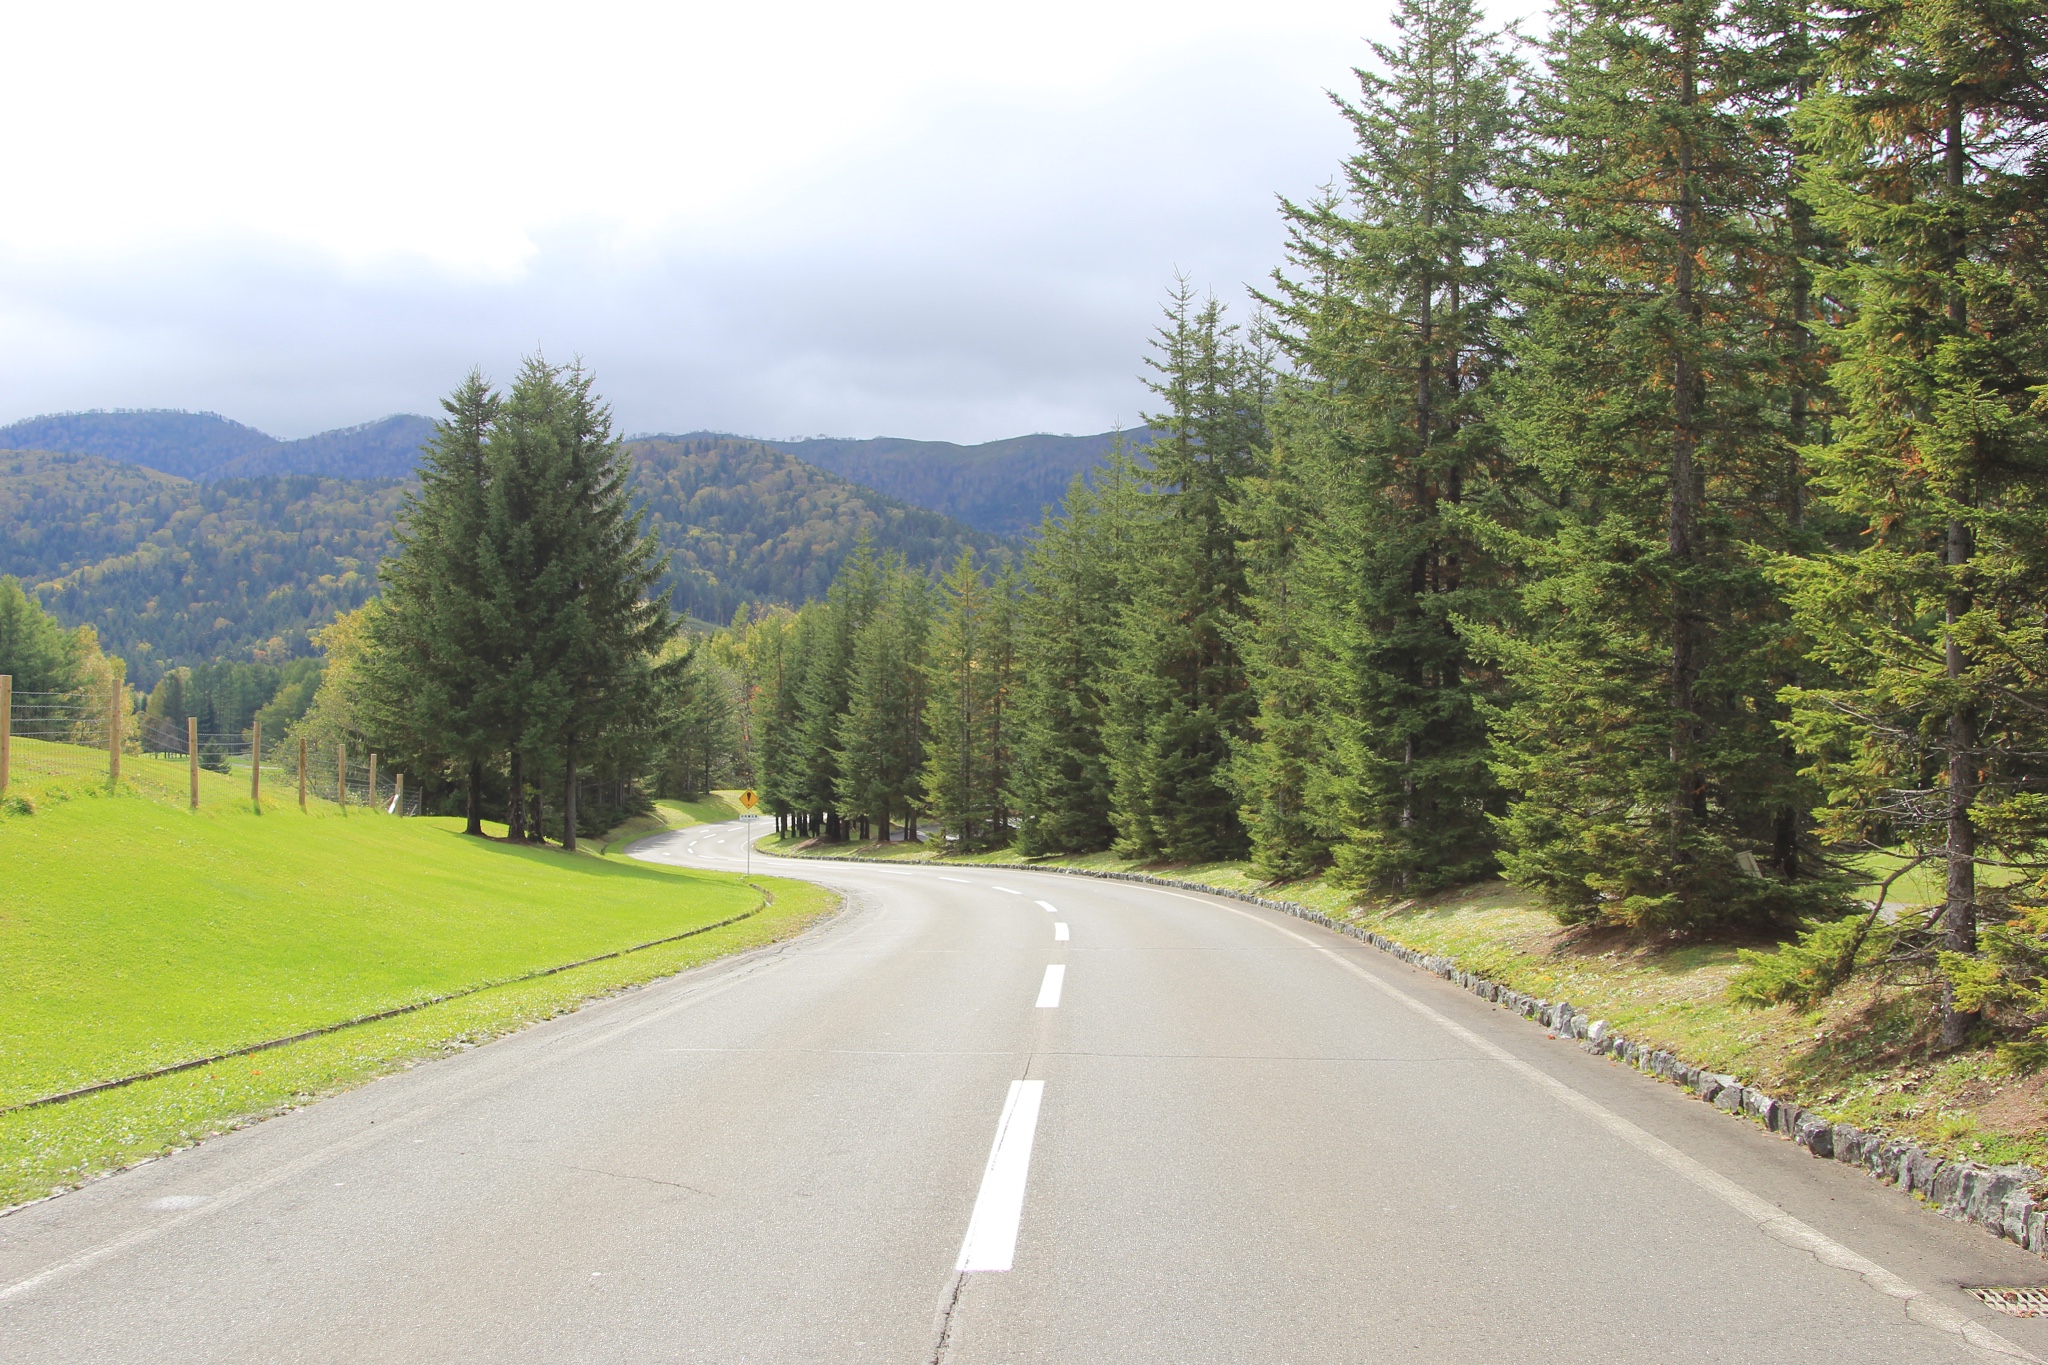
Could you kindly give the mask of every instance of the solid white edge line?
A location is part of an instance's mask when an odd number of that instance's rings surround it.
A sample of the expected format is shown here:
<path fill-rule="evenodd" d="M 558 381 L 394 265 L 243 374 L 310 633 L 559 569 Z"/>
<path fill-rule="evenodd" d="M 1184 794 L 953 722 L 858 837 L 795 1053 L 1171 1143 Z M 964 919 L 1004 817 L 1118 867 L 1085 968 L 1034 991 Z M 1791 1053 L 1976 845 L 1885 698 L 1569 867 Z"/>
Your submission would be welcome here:
<path fill-rule="evenodd" d="M 1908 1320 L 1960 1336 L 1969 1345 L 1999 1357 L 2041 1364 L 2040 1358 L 1838 1242 L 1544 1071 L 1480 1036 L 1326 945 L 1249 910 L 1161 888 L 1146 889 L 1231 911 L 1294 939 L 1329 958 L 1407 1008 L 1549 1092 L 1555 1098 L 1752 1221 L 1762 1233 L 1794 1249 L 1806 1251 L 1823 1264 L 1855 1274 L 1875 1291 L 1899 1302 Z"/>
<path fill-rule="evenodd" d="M 1069 940 L 1069 925 L 1064 922 L 1054 922 L 1054 941 L 1063 942 Z"/>
<path fill-rule="evenodd" d="M 1047 966 L 1036 1004 L 1040 1008 L 1054 1008 L 1059 1005 L 1062 992 L 1065 967 L 1059 963 Z"/>
<path fill-rule="evenodd" d="M 956 1267 L 958 1273 L 1005 1272 L 1012 1270 L 1033 1142 L 1044 1086 L 1043 1080 L 1018 1080 L 1011 1083 Z"/>

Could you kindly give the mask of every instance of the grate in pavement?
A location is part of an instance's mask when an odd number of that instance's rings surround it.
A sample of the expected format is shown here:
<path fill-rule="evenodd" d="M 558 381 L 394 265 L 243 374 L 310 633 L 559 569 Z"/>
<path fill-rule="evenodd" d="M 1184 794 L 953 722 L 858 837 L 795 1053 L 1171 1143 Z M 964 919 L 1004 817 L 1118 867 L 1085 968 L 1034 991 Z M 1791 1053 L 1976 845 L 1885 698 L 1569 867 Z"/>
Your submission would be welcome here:
<path fill-rule="evenodd" d="M 1989 1306 L 2003 1313 L 2018 1317 L 2048 1317 L 2048 1287 L 2011 1287 L 1983 1286 L 1967 1288 L 1967 1292 Z"/>

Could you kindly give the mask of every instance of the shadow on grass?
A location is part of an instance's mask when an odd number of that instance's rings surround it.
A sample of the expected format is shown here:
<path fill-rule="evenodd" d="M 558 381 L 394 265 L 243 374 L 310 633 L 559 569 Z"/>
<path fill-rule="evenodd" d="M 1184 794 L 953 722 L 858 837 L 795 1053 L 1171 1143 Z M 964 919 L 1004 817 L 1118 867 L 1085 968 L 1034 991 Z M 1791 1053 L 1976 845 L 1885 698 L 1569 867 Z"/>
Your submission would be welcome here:
<path fill-rule="evenodd" d="M 722 883 L 733 874 L 705 870 L 609 859 L 566 853 L 557 846 L 515 842 L 494 836 L 472 836 L 455 829 L 444 831 L 447 836 L 481 852 L 547 866 L 551 869 L 594 877 L 673 882 L 680 880 Z"/>

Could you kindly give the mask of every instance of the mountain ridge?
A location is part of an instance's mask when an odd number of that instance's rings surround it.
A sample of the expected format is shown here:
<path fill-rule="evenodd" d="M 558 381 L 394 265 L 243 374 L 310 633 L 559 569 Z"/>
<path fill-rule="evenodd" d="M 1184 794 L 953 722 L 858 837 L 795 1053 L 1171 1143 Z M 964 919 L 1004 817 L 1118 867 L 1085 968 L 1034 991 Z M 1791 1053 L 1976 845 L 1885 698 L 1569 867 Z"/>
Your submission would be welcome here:
<path fill-rule="evenodd" d="M 333 478 L 407 478 L 415 472 L 421 446 L 432 437 L 434 423 L 426 417 L 403 413 L 286 441 L 216 413 L 166 409 L 98 409 L 37 416 L 0 427 L 0 448 L 94 455 L 201 482 L 268 475 L 309 475 Z M 635 434 L 629 441 L 745 441 L 777 450 L 888 497 L 949 516 L 987 534 L 1015 536 L 1035 525 L 1045 507 L 1056 504 L 1076 476 L 1101 465 L 1119 438 L 1136 449 L 1150 442 L 1149 428 L 1075 436 L 1037 433 L 971 445 L 900 437 L 767 439 L 710 431 Z"/>
<path fill-rule="evenodd" d="M 408 486 L 405 480 L 267 474 L 194 480 L 112 457 L 78 453 L 0 450 L 0 575 L 17 576 L 66 626 L 93 625 L 107 650 L 128 660 L 131 680 L 149 687 L 166 667 L 225 659 L 277 661 L 309 653 L 311 633 L 376 591 L 376 566 L 392 547 L 392 523 Z M 945 568 L 963 549 L 1002 555 L 1011 544 L 944 515 L 879 494 L 758 442 L 723 437 L 689 443 L 627 442 L 635 467 L 636 497 L 668 558 L 667 592 L 678 612 L 720 623 L 742 605 L 795 604 L 824 592 L 862 535 L 920 568 Z"/>

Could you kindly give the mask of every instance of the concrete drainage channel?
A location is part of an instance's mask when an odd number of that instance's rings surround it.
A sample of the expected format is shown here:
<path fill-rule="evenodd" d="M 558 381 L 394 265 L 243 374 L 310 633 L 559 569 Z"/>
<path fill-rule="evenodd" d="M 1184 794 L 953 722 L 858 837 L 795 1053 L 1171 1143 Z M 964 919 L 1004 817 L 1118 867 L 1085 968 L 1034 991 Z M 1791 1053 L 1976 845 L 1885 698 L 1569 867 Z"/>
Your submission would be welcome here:
<path fill-rule="evenodd" d="M 1690 1090 L 1696 1097 L 1730 1113 L 1745 1115 L 1821 1157 L 1864 1169 L 1876 1179 L 1897 1185 L 1953 1218 L 1969 1222 L 2037 1254 L 2048 1254 L 2048 1196 L 2037 1200 L 2033 1192 L 2043 1173 L 2025 1165 L 1993 1167 L 1936 1157 L 1914 1144 L 1827 1120 L 1725 1074 L 1710 1072 L 1627 1038 L 1566 1002 L 1548 1002 L 1460 969 L 1453 959 L 1426 954 L 1303 905 L 1190 881 L 1137 873 L 1022 863 L 976 863 L 972 867 L 1043 872 L 1163 886 L 1227 898 L 1283 912 L 1359 940 L 1538 1023 L 1558 1035 L 1576 1039 L 1588 1052 L 1611 1056 Z M 854 856 L 808 855 L 823 860 L 904 866 L 902 860 Z M 2029 1302 L 2023 1315 L 2033 1316 L 2041 1308 Z M 2014 1309 L 1985 1299 L 1992 1306 L 2011 1313 Z"/>

